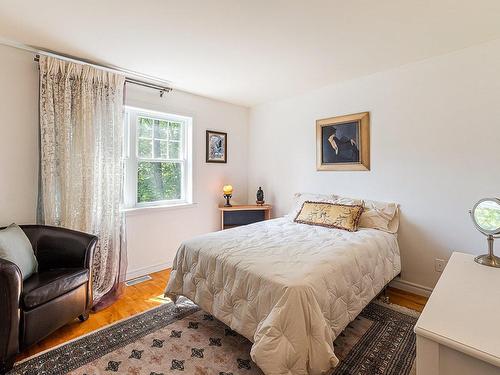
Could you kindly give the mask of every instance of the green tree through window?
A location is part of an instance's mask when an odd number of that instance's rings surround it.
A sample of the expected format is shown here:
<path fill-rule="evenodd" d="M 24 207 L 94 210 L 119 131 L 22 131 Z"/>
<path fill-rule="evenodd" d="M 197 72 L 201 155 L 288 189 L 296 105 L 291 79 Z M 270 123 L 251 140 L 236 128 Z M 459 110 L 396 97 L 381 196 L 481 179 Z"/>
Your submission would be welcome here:
<path fill-rule="evenodd" d="M 138 162 L 138 179 L 137 200 L 139 203 L 146 202 L 151 202 L 165 200 L 181 199 L 182 167 L 180 163 L 162 162 Z"/>
<path fill-rule="evenodd" d="M 183 138 L 182 123 L 177 121 L 169 121 L 141 116 L 138 117 L 137 142 L 137 155 L 138 159 L 137 184 L 137 202 L 140 203 L 182 199 L 182 183 L 183 175 L 182 144 Z"/>

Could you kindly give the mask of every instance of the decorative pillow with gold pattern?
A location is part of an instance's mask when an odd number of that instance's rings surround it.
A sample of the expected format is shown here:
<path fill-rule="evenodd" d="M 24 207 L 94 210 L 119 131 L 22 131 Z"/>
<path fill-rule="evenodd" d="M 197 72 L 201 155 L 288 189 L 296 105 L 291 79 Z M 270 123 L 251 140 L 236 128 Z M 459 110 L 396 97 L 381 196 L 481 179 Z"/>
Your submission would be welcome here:
<path fill-rule="evenodd" d="M 359 220 L 363 211 L 363 205 L 348 205 L 323 202 L 317 202 L 307 201 L 303 203 L 302 207 L 294 221 L 298 223 L 322 226 L 346 230 L 353 232 L 357 230 Z"/>

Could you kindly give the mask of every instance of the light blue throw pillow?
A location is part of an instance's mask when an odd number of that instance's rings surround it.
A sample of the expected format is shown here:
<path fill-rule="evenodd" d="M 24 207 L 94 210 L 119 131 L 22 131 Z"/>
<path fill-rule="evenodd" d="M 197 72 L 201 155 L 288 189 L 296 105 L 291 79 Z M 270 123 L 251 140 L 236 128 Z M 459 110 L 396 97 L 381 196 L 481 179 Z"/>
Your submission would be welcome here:
<path fill-rule="evenodd" d="M 23 280 L 25 280 L 34 273 L 37 272 L 38 264 L 37 260 L 30 242 L 23 230 L 17 224 L 11 224 L 11 225 L 0 231 L 0 257 L 9 261 L 17 265 L 21 271 Z"/>

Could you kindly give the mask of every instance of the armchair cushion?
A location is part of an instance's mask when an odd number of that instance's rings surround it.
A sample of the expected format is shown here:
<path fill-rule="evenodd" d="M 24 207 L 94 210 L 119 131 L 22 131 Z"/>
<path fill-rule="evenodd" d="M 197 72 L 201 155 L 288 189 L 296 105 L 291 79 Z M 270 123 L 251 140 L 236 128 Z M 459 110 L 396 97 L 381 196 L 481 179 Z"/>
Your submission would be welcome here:
<path fill-rule="evenodd" d="M 23 280 L 26 280 L 32 274 L 37 271 L 38 265 L 31 243 L 22 229 L 15 224 L 12 224 L 4 229 L 0 230 L 0 258 L 7 260 L 17 265 L 20 269 Z"/>
<path fill-rule="evenodd" d="M 85 283 L 89 280 L 89 273 L 88 269 L 80 268 L 65 268 L 61 269 L 51 270 L 35 273 L 24 282 L 21 298 L 24 309 L 28 310 L 36 307 L 69 292 Z"/>

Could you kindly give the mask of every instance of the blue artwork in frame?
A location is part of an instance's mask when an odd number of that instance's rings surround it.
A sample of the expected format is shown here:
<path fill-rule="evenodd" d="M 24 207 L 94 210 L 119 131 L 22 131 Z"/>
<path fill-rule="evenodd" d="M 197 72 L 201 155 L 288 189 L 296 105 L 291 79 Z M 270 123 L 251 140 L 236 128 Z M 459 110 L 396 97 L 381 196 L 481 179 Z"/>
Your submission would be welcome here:
<path fill-rule="evenodd" d="M 206 133 L 206 163 L 227 163 L 227 133 L 207 130 Z"/>
<path fill-rule="evenodd" d="M 370 133 L 369 112 L 364 112 L 356 114 L 334 117 L 316 121 L 317 153 L 317 170 L 370 170 Z"/>

